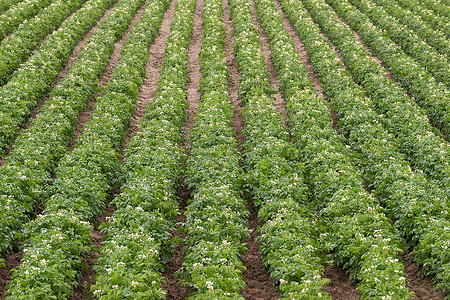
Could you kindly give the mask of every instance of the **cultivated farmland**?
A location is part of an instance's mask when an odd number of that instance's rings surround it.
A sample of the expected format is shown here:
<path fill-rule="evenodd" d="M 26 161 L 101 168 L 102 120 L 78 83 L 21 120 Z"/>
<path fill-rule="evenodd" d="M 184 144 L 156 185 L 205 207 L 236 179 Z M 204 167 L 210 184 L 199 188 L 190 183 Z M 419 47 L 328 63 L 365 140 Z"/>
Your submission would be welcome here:
<path fill-rule="evenodd" d="M 271 299 L 450 299 L 450 0 L 2 0 L 0 12 L 0 299 Z"/>

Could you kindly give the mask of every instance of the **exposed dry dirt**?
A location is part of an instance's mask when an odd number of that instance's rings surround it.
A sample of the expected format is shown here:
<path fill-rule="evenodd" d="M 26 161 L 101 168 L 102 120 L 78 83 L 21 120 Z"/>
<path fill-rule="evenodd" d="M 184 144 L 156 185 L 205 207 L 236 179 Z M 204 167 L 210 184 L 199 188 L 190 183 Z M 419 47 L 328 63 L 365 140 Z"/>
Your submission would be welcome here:
<path fill-rule="evenodd" d="M 17 249 L 14 249 L 7 254 L 8 255 L 1 258 L 5 259 L 6 268 L 0 268 L 0 299 L 2 299 L 7 295 L 5 286 L 11 282 L 11 277 L 13 272 L 12 270 L 18 266 L 20 264 L 22 256 L 22 251 L 20 250 L 21 246 L 20 240 L 17 246 Z"/>
<path fill-rule="evenodd" d="M 250 300 L 266 300 L 279 299 L 280 296 L 275 285 L 275 280 L 271 279 L 266 269 L 263 264 L 261 253 L 259 249 L 260 243 L 257 242 L 257 237 L 261 234 L 256 230 L 262 225 L 259 221 L 256 210 L 253 207 L 251 199 L 247 199 L 246 209 L 251 212 L 248 221 L 248 227 L 251 231 L 250 236 L 244 240 L 250 248 L 240 256 L 246 269 L 242 274 L 244 280 L 248 286 L 241 293 L 244 298 Z M 241 102 L 238 98 L 238 93 L 239 85 L 238 81 L 239 75 L 237 68 L 237 64 L 233 56 L 234 38 L 232 34 L 232 24 L 228 2 L 223 0 L 224 12 L 223 18 L 226 30 L 226 45 L 225 50 L 230 73 L 229 82 L 229 89 L 231 102 L 234 108 L 233 127 L 240 142 L 240 147 L 242 151 L 242 145 L 245 141 L 245 137 L 242 132 L 244 125 L 243 117 L 241 112 L 243 108 Z M 278 94 L 275 103 L 280 109 L 281 114 L 285 113 L 284 104 L 279 93 Z M 277 82 L 275 77 L 271 75 L 271 84 L 272 88 L 278 88 Z M 269 68 L 275 73 L 273 63 Z M 265 55 L 271 55 L 266 52 Z M 272 61 L 268 60 L 269 64 Z"/>
<path fill-rule="evenodd" d="M 194 26 L 188 50 L 189 61 L 188 65 L 189 69 L 189 81 L 187 84 L 187 100 L 189 104 L 187 111 L 187 117 L 183 125 L 183 141 L 181 145 L 185 152 L 186 157 L 190 155 L 187 150 L 189 143 L 189 133 L 195 123 L 194 119 L 196 114 L 198 105 L 200 102 L 200 95 L 198 92 L 201 76 L 199 55 L 201 51 L 203 28 L 202 20 L 203 0 L 199 0 L 194 11 Z M 182 266 L 186 250 L 186 245 L 182 242 L 173 250 L 173 255 L 170 260 L 165 261 L 165 268 L 163 275 L 166 280 L 166 284 L 162 287 L 167 291 L 166 300 L 181 300 L 187 297 L 189 290 L 186 286 L 182 286 L 180 277 L 174 275 Z M 186 212 L 187 201 L 192 197 L 183 180 L 178 192 L 180 214 L 177 218 L 178 223 L 177 230 L 172 233 L 174 236 L 178 237 L 183 241 L 186 235 L 178 230 L 185 221 L 184 213 Z"/>
<path fill-rule="evenodd" d="M 137 21 L 141 18 L 143 12 L 145 7 L 145 3 L 136 14 L 132 20 L 126 31 L 120 40 L 115 43 L 113 52 L 110 57 L 109 63 L 107 66 L 105 71 L 101 77 L 97 88 L 101 89 L 108 83 L 111 78 L 112 73 L 121 57 L 121 52 L 124 43 L 128 38 Z M 83 112 L 81 114 L 78 120 L 77 129 L 70 143 L 70 151 L 72 151 L 75 145 L 78 138 L 82 133 L 83 128 L 87 121 L 90 121 L 92 113 L 95 108 L 96 99 L 101 96 L 99 92 L 96 92 L 88 104 L 88 108 Z"/>
<path fill-rule="evenodd" d="M 414 260 L 413 256 L 410 252 L 406 252 L 399 255 L 399 256 L 403 261 L 405 269 L 406 278 L 409 284 L 408 288 L 416 294 L 416 299 L 425 300 L 444 300 L 445 298 L 439 289 L 434 290 L 435 286 L 434 285 L 429 278 L 421 276 L 421 268 Z"/>
<path fill-rule="evenodd" d="M 330 294 L 334 300 L 354 300 L 358 299 L 359 291 L 356 290 L 356 285 L 352 282 L 350 280 L 348 276 L 342 268 L 338 268 L 331 266 L 326 266 L 324 272 L 324 277 L 330 280 L 330 283 L 324 287 L 324 291 Z"/>
<path fill-rule="evenodd" d="M 129 143 L 134 134 L 140 130 L 138 126 L 140 121 L 145 114 L 147 106 L 153 99 L 157 86 L 158 78 L 164 57 L 164 50 L 167 38 L 170 32 L 170 25 L 173 18 L 175 5 L 176 1 L 174 0 L 168 10 L 166 12 L 161 27 L 158 32 L 158 35 L 150 47 L 149 52 L 150 56 L 146 65 L 146 77 L 138 95 L 138 101 L 136 105 L 136 110 L 130 120 L 130 125 L 125 138 L 124 146 Z"/>

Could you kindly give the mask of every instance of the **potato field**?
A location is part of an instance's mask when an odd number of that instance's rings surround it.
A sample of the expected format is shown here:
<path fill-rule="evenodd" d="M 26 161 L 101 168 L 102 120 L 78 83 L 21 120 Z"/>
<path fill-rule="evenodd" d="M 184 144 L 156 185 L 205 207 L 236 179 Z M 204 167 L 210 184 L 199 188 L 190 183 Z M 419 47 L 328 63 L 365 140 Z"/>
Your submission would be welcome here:
<path fill-rule="evenodd" d="M 109 299 L 227 300 L 322 299 L 354 300 L 450 299 L 450 0 L 0 0 L 0 299 Z"/>

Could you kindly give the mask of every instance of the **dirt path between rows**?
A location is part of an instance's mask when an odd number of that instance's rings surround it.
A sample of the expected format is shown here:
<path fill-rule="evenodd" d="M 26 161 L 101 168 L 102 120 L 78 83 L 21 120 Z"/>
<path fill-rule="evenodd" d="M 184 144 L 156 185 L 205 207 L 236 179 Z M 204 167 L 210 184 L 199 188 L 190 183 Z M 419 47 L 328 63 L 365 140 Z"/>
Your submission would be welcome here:
<path fill-rule="evenodd" d="M 262 46 L 261 51 L 265 58 L 265 62 L 269 76 L 270 87 L 277 92 L 271 96 L 275 98 L 274 105 L 282 116 L 284 124 L 287 125 L 287 113 L 285 108 L 286 104 L 280 92 L 280 86 L 277 77 L 275 67 L 271 59 L 271 52 L 268 39 L 261 26 L 258 20 L 254 0 L 249 0 L 253 16 L 253 22 L 259 34 L 259 38 L 261 46 Z"/>
<path fill-rule="evenodd" d="M 349 277 L 342 268 L 337 268 L 333 266 L 325 266 L 324 277 L 330 280 L 330 283 L 324 287 L 324 291 L 330 294 L 333 299 L 352 300 L 357 299 L 359 294 L 354 283 L 350 281 Z M 323 93 L 323 89 L 311 63 L 308 60 L 308 55 L 303 45 L 297 35 L 293 27 L 282 10 L 279 2 L 275 1 L 275 4 L 279 12 L 283 19 L 283 25 L 293 40 L 295 48 L 307 70 L 313 86 L 320 97 L 326 101 L 326 97 Z M 337 121 L 336 114 L 329 103 L 330 115 L 333 121 L 333 127 L 339 135 L 339 129 L 337 125 Z"/>
<path fill-rule="evenodd" d="M 107 66 L 105 71 L 101 77 L 97 87 L 102 90 L 111 78 L 111 75 L 121 57 L 121 52 L 124 43 L 128 38 L 136 23 L 141 17 L 144 11 L 146 2 L 138 11 L 132 20 L 125 33 L 119 41 L 115 43 L 113 52 L 110 57 L 109 63 Z M 76 130 L 72 139 L 70 143 L 70 150 L 71 152 L 76 144 L 78 138 L 82 133 L 83 128 L 87 121 L 90 121 L 92 113 L 95 108 L 96 99 L 101 96 L 101 92 L 96 92 L 92 98 L 89 102 L 88 107 L 79 117 Z"/>
<path fill-rule="evenodd" d="M 268 300 L 279 299 L 280 295 L 275 287 L 277 280 L 271 279 L 266 269 L 263 264 L 261 252 L 259 249 L 260 244 L 256 238 L 261 235 L 256 229 L 262 226 L 257 215 L 257 209 L 253 207 L 252 200 L 247 198 L 246 209 L 251 213 L 248 220 L 248 227 L 251 231 L 250 236 L 243 241 L 249 245 L 249 249 L 241 255 L 241 259 L 246 269 L 242 274 L 244 280 L 248 286 L 241 293 L 244 298 L 250 300 Z M 243 152 L 242 145 L 245 141 L 245 137 L 242 132 L 244 125 L 242 113 L 242 104 L 238 97 L 239 84 L 238 82 L 239 74 L 236 62 L 233 55 L 234 39 L 232 32 L 233 27 L 230 14 L 228 1 L 223 0 L 224 14 L 223 18 L 226 31 L 225 41 L 226 40 L 225 50 L 230 73 L 229 82 L 229 89 L 231 102 L 234 108 L 233 127 L 240 142 L 239 149 Z M 271 88 L 275 88 L 277 84 L 275 80 L 271 80 Z M 279 95 L 278 102 L 281 106 L 281 95 Z"/>
<path fill-rule="evenodd" d="M 104 236 L 99 230 L 98 227 L 101 223 L 106 222 L 106 216 L 117 210 L 115 206 L 110 205 L 110 203 L 119 192 L 119 188 L 115 187 L 108 192 L 109 196 L 102 215 L 98 216 L 96 222 L 94 231 L 90 233 L 93 243 L 96 247 L 96 251 L 92 251 L 88 256 L 84 257 L 85 261 L 86 267 L 81 270 L 81 276 L 78 281 L 79 285 L 75 290 L 75 295 L 70 299 L 85 299 L 88 294 L 91 299 L 93 295 L 90 291 L 90 287 L 94 282 L 95 271 L 93 268 L 95 263 L 100 256 L 101 241 Z M 146 3 L 144 3 L 135 15 L 122 38 L 117 42 L 115 43 L 113 52 L 110 58 L 109 63 L 98 84 L 99 89 L 104 88 L 111 78 L 111 75 L 121 57 L 121 52 L 124 43 L 128 38 L 136 23 L 140 19 L 145 8 Z M 82 130 L 84 126 L 91 118 L 92 113 L 95 108 L 96 99 L 102 95 L 97 91 L 89 102 L 88 107 L 84 112 L 82 112 L 79 118 L 76 131 L 70 143 L 70 148 L 69 152 L 72 151 L 76 143 L 78 137 L 82 134 Z"/>
<path fill-rule="evenodd" d="M 198 91 L 202 75 L 200 71 L 200 64 L 199 55 L 201 51 L 203 30 L 202 18 L 203 4 L 204 0 L 198 0 L 196 6 L 194 13 L 194 26 L 190 41 L 188 53 L 189 59 L 188 65 L 189 69 L 189 81 L 186 86 L 187 88 L 187 99 L 189 106 L 186 112 L 187 116 L 183 126 L 183 141 L 181 145 L 184 150 L 186 157 L 190 156 L 187 150 L 189 143 L 189 133 L 195 123 L 194 119 L 197 111 L 197 108 L 201 100 Z M 163 273 L 167 283 L 162 287 L 167 291 L 166 300 L 185 300 L 189 292 L 187 287 L 181 285 L 180 278 L 173 275 L 182 267 L 186 250 L 185 245 L 182 241 L 173 251 L 173 255 L 170 260 L 165 262 L 166 269 Z M 188 205 L 187 202 L 191 197 L 190 192 L 184 182 L 184 178 L 182 178 L 177 194 L 179 199 L 179 210 L 180 214 L 177 218 L 178 223 L 177 228 L 172 234 L 183 241 L 186 235 L 178 230 L 185 221 L 184 214 Z"/>

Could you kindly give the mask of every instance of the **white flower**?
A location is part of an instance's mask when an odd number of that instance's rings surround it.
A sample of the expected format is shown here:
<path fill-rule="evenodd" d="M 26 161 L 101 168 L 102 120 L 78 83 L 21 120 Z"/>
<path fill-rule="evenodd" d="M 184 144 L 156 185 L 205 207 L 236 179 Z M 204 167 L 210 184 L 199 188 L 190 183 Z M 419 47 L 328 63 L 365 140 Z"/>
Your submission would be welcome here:
<path fill-rule="evenodd" d="M 131 284 L 133 287 L 136 287 L 140 284 L 138 282 L 134 281 L 132 281 Z"/>

